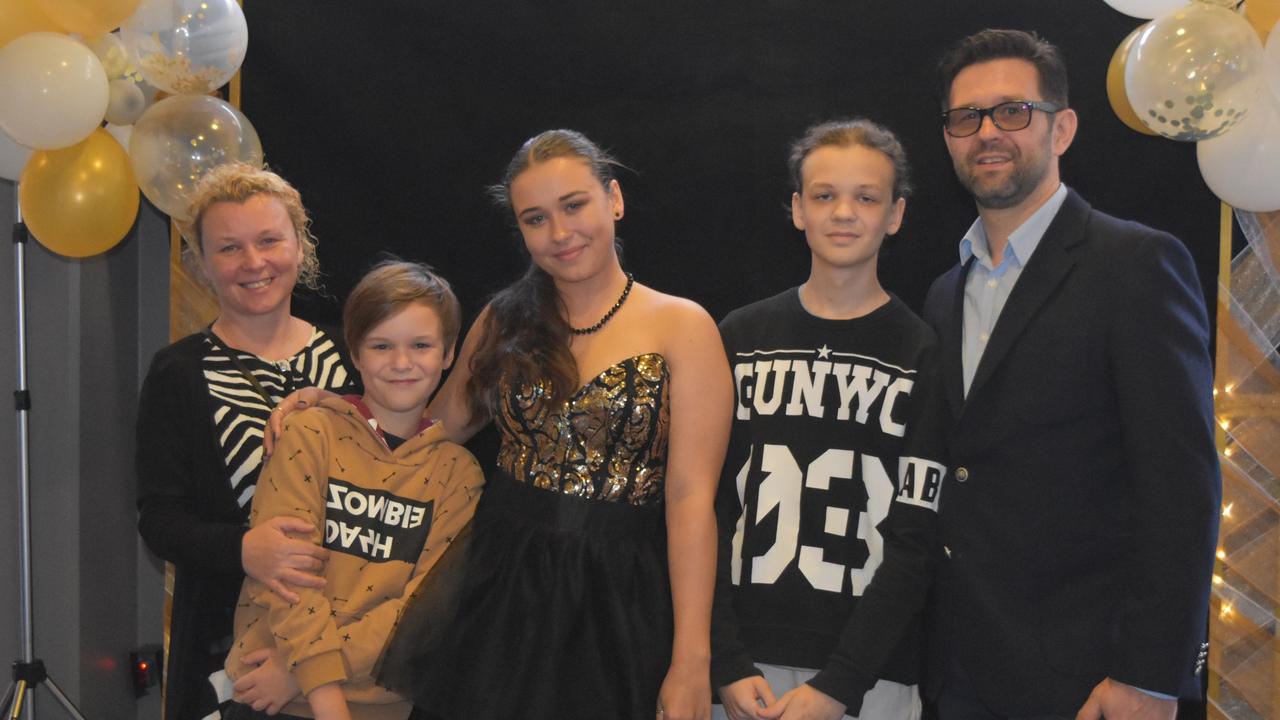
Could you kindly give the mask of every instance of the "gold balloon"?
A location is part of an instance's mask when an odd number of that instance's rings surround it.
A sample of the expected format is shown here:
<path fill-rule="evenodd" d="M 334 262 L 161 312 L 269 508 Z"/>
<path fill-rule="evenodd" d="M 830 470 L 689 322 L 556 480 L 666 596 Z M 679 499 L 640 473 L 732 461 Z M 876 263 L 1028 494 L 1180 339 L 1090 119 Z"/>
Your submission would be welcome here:
<path fill-rule="evenodd" d="M 114 30 L 132 15 L 141 0 L 36 0 L 46 15 L 60 25 L 65 31 L 91 37 Z"/>
<path fill-rule="evenodd" d="M 1125 88 L 1125 66 L 1130 49 L 1134 41 L 1146 26 L 1144 23 L 1133 31 L 1121 42 L 1113 54 L 1106 75 L 1106 85 L 1107 95 L 1114 113 L 1130 129 L 1148 135 L 1157 135 L 1143 123 L 1131 106 Z"/>
<path fill-rule="evenodd" d="M 36 0 L 0 0 L 0 47 L 17 37 L 31 32 L 42 31 L 61 32 L 61 27 L 44 13 L 37 4 Z"/>
<path fill-rule="evenodd" d="M 1248 0 L 1245 4 L 1245 15 L 1264 41 L 1280 19 L 1280 0 Z"/>
<path fill-rule="evenodd" d="M 24 221 L 36 240 L 52 251 L 70 257 L 85 257 L 102 253 L 119 243 L 132 227 L 139 207 L 139 191 L 128 155 L 122 146 L 104 129 L 98 129 L 79 144 L 67 148 L 34 152 L 20 178 L 19 201 Z"/>

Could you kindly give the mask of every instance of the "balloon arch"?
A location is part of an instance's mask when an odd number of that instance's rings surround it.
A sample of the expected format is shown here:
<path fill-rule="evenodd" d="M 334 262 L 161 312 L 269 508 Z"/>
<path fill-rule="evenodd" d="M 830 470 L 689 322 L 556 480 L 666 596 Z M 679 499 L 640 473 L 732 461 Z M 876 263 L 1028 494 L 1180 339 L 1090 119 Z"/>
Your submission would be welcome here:
<path fill-rule="evenodd" d="M 1125 14 L 1151 20 L 1135 29 L 1117 48 L 1107 72 L 1107 93 L 1114 112 L 1127 126 L 1139 132 L 1197 144 L 1196 152 L 1201 173 L 1208 187 L 1227 204 L 1244 211 L 1265 212 L 1280 210 L 1280 32 L 1272 32 L 1280 18 L 1280 0 L 1197 0 L 1106 0 L 1108 4 Z"/>
<path fill-rule="evenodd" d="M 256 132 L 246 117 L 217 94 L 238 70 L 247 52 L 248 32 L 244 14 L 236 0 L 6 0 L 0 7 L 0 150 L 0 177 L 19 181 L 19 206 L 32 236 L 54 252 L 71 257 L 85 257 L 104 252 L 120 242 L 135 222 L 140 191 L 158 208 L 175 219 L 185 219 L 187 193 L 208 169 L 231 160 L 262 164 L 263 152 Z"/>

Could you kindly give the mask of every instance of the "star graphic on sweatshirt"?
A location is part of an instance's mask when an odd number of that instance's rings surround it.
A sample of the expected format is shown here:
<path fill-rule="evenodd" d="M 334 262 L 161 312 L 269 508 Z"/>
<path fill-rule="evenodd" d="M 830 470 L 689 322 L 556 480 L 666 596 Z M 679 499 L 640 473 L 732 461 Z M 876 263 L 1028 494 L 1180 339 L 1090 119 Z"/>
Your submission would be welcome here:
<path fill-rule="evenodd" d="M 820 359 L 827 359 L 832 351 L 825 343 L 822 347 L 817 350 Z"/>

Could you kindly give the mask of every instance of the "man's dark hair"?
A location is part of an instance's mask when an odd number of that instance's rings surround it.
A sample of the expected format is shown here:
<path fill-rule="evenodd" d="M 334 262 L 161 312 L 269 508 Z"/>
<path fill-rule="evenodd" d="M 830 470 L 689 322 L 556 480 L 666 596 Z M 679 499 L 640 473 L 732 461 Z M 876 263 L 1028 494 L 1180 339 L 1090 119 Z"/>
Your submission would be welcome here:
<path fill-rule="evenodd" d="M 1065 61 L 1061 52 L 1056 46 L 1032 32 L 1006 29 L 987 29 L 961 39 L 943 55 L 938 65 L 939 97 L 942 110 L 949 109 L 951 88 L 955 77 L 968 66 L 987 61 L 1002 59 L 1021 59 L 1030 63 L 1037 69 L 1041 98 L 1064 108 L 1068 106 L 1068 81 Z"/>

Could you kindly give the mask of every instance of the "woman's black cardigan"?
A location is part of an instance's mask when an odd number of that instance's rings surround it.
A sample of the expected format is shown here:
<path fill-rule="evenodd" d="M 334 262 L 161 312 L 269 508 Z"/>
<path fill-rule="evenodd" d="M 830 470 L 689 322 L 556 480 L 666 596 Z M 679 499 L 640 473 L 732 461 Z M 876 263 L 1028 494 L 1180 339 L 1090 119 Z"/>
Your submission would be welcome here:
<path fill-rule="evenodd" d="M 136 457 L 139 532 L 150 550 L 175 567 L 164 716 L 169 720 L 197 720 L 216 707 L 208 675 L 221 668 L 228 649 L 221 643 L 231 635 L 234 608 L 244 576 L 241 564 L 241 542 L 246 529 L 247 511 L 237 504 L 213 424 L 213 408 L 201 363 L 208 347 L 199 333 L 187 336 L 156 353 L 141 390 L 137 422 Z M 340 333 L 328 332 L 346 360 Z"/>

